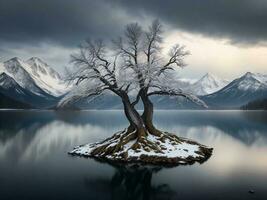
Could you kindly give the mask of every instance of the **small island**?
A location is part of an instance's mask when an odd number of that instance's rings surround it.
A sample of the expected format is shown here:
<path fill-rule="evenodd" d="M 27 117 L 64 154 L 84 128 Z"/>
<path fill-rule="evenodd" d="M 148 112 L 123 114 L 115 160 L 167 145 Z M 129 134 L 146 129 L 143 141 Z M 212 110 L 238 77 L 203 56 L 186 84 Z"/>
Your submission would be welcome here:
<path fill-rule="evenodd" d="M 191 164 L 195 162 L 201 163 L 207 160 L 211 156 L 212 152 L 212 148 L 209 148 L 194 141 L 183 138 L 180 138 L 175 135 L 166 132 L 159 136 L 155 136 L 151 134 L 145 137 L 140 140 L 136 139 L 131 140 L 131 138 L 135 138 L 135 132 L 130 132 L 127 130 L 117 133 L 112 137 L 101 142 L 83 145 L 74 148 L 69 154 L 79 156 L 96 158 L 98 160 L 105 160 L 118 162 L 125 163 L 141 163 L 145 164 L 166 165 L 174 165 Z"/>

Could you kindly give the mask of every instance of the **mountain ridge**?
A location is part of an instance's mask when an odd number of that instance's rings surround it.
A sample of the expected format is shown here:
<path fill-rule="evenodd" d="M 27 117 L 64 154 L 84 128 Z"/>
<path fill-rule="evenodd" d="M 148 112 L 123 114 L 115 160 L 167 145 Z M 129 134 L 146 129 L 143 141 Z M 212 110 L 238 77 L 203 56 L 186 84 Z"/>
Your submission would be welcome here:
<path fill-rule="evenodd" d="M 38 108 L 54 107 L 68 92 L 71 88 L 71 86 L 68 87 L 64 84 L 60 74 L 38 57 L 32 57 L 25 61 L 21 60 L 17 56 L 0 64 L 0 94 L 18 101 L 25 103 L 29 103 Z M 198 80 L 194 82 L 187 82 L 182 79 L 177 78 L 177 86 L 186 91 L 197 95 L 209 105 L 210 109 L 226 109 L 237 108 L 257 98 L 262 98 L 267 97 L 267 75 L 258 73 L 248 72 L 230 82 L 210 73 L 207 73 Z M 155 109 L 202 109 L 197 106 L 193 105 L 185 100 L 180 98 L 176 99 L 171 97 L 163 96 L 165 97 L 157 96 L 152 98 L 155 104 Z M 117 109 L 121 108 L 121 102 L 111 95 L 107 95 L 108 98 L 97 98 L 87 105 L 85 100 L 84 102 L 75 104 L 75 106 L 80 107 L 84 109 L 88 108 L 93 109 Z M 141 104 L 137 106 L 142 108 Z"/>
<path fill-rule="evenodd" d="M 234 107 L 239 107 L 249 102 L 258 98 L 263 98 L 267 96 L 267 79 L 266 75 L 259 74 L 255 74 L 250 72 L 246 72 L 243 76 L 240 77 L 235 79 L 226 86 L 220 90 L 214 93 L 205 96 L 201 99 L 203 100 L 209 104 L 213 106 L 220 106 L 229 108 Z"/>
<path fill-rule="evenodd" d="M 5 73 L 1 73 L 0 76 L 0 93 L 3 97 L 4 96 L 14 100 L 28 105 L 32 105 L 32 107 L 40 108 L 44 108 L 56 103 L 57 101 L 58 100 L 54 97 L 50 95 L 42 96 L 37 95 L 26 89 L 22 87 L 11 77 Z"/>
<path fill-rule="evenodd" d="M 38 95 L 42 95 L 44 93 L 57 97 L 65 94 L 68 90 L 67 86 L 64 81 L 58 73 L 52 68 L 47 64 L 40 59 L 41 58 L 33 57 L 25 61 L 22 60 L 17 57 L 14 57 L 2 63 L 0 67 L 0 73 L 5 72 L 6 73 L 17 81 L 19 85 L 26 89 L 27 89 L 34 93 Z"/>
<path fill-rule="evenodd" d="M 0 78 L 1 76 L 0 85 L 0 93 L 5 96 L 23 103 L 26 103 L 38 108 L 45 108 L 55 104 L 58 100 L 59 96 L 52 93 L 54 92 L 49 92 L 42 84 L 46 81 L 40 80 L 44 77 L 38 78 L 38 74 L 42 69 L 44 73 L 54 73 L 54 77 L 59 78 L 54 70 L 50 69 L 47 64 L 46 64 L 39 59 L 37 60 L 44 66 L 34 66 L 40 70 L 34 73 L 33 69 L 34 67 L 18 58 L 19 57 L 14 57 L 0 64 Z M 27 61 L 36 61 L 37 57 L 36 59 L 31 58 Z M 40 67 L 44 67 L 45 65 L 47 71 L 44 72 L 45 69 Z M 65 91 L 60 94 L 64 95 Z M 54 87 L 53 83 L 50 87 Z"/>

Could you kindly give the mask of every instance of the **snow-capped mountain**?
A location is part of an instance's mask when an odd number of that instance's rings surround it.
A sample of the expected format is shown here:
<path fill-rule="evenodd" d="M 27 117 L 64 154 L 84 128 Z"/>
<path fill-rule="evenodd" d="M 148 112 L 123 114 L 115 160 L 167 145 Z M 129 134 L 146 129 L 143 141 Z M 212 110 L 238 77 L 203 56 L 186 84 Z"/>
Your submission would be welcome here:
<path fill-rule="evenodd" d="M 9 60 L 0 65 L 0 74 L 4 73 L 10 77 L 16 82 L 23 88 L 37 95 L 41 96 L 45 96 L 45 94 L 39 86 L 35 83 L 33 79 L 23 66 L 24 63 L 18 58 L 13 58 Z"/>
<path fill-rule="evenodd" d="M 263 74 L 247 72 L 247 73 L 242 76 L 241 77 L 234 80 L 226 87 L 219 91 L 217 91 L 221 93 L 224 92 L 229 92 L 229 90 L 233 91 L 234 90 L 238 91 L 237 90 L 245 92 L 253 92 L 257 91 L 266 90 L 267 88 L 267 75 L 263 75 Z"/>
<path fill-rule="evenodd" d="M 238 82 L 236 82 L 237 86 L 239 90 L 248 91 L 252 91 L 263 90 L 267 88 L 267 75 L 256 73 L 247 72 L 247 73 L 240 78 Z"/>
<path fill-rule="evenodd" d="M 5 73 L 4 72 L 0 74 L 0 86 L 2 90 L 0 91 L 3 92 L 3 90 L 7 91 L 11 89 L 13 90 L 12 94 L 18 93 L 20 94 L 24 94 L 25 89 L 24 89 L 20 86 L 18 85 L 16 81 Z"/>
<path fill-rule="evenodd" d="M 48 94 L 57 97 L 67 92 L 68 88 L 61 79 L 59 74 L 40 59 L 35 57 L 31 58 L 25 62 L 20 59 L 16 57 L 7 61 L 0 65 L 0 73 L 5 73 L 11 77 L 23 88 L 28 90 L 37 95 L 44 96 L 42 95 Z"/>
<path fill-rule="evenodd" d="M 244 75 L 234 80 L 227 85 L 227 81 L 217 78 L 214 75 L 208 74 L 203 77 L 197 82 L 202 86 L 201 91 L 206 88 L 205 92 L 211 92 L 211 89 L 222 88 L 214 93 L 206 95 L 200 96 L 201 99 L 205 101 L 208 105 L 210 109 L 230 109 L 232 108 L 237 109 L 241 106 L 252 100 L 267 97 L 267 76 L 262 74 L 253 74 L 249 72 Z M 204 109 L 196 105 L 183 98 L 178 99 L 174 97 L 164 96 L 154 96 L 150 98 L 153 102 L 156 109 Z M 110 95 L 111 96 L 106 96 L 97 98 L 92 102 L 83 104 L 82 106 L 78 105 L 80 107 L 91 109 L 118 109 L 122 108 L 121 101 L 114 96 Z M 187 80 L 186 83 L 178 84 L 182 88 L 184 85 L 189 84 Z M 142 106 L 137 108 L 142 109 Z"/>
<path fill-rule="evenodd" d="M 31 76 L 39 87 L 43 89 L 46 92 L 54 96 L 59 96 L 67 92 L 68 88 L 61 78 L 59 74 L 47 64 L 41 60 L 42 59 L 35 57 L 33 57 L 26 61 L 26 62 L 30 67 L 29 69 L 27 65 L 24 65 L 26 69 Z"/>
<path fill-rule="evenodd" d="M 212 94 L 204 96 L 203 99 L 206 103 L 211 106 L 230 107 L 238 107 L 243 105 L 253 100 L 267 97 L 267 75 L 260 74 L 256 74 L 249 72 L 248 72 L 242 76 L 241 77 L 234 80 L 225 87 L 218 91 Z"/>
<path fill-rule="evenodd" d="M 190 85 L 185 89 L 192 93 L 200 96 L 210 94 L 215 92 L 221 89 L 226 86 L 229 82 L 229 81 L 222 79 L 212 74 L 208 73 L 207 73 L 200 79 L 194 83 Z"/>
<path fill-rule="evenodd" d="M 18 58 L 13 58 L 3 63 L 0 63 L 0 94 L 7 99 L 10 98 L 17 101 L 28 104 L 38 108 L 45 108 L 52 107 L 58 103 L 62 96 L 64 96 L 70 90 L 71 86 L 67 87 L 58 73 L 39 58 L 33 57 L 26 61 L 23 61 Z M 177 78 L 177 82 L 173 83 L 178 87 L 186 91 L 197 95 L 208 104 L 210 108 L 237 108 L 253 100 L 267 97 L 267 75 L 247 72 L 247 73 L 229 83 L 227 81 L 208 73 L 199 80 L 194 82 Z M 89 102 L 77 104 L 77 107 L 95 109 L 117 109 L 121 108 L 121 101 L 113 96 L 108 95 L 106 96 L 97 98 L 88 104 Z M 178 101 L 174 98 L 166 96 L 156 96 L 152 98 L 156 109 L 177 109 L 181 108 L 185 109 L 190 108 L 199 108 L 187 102 L 183 99 Z"/>
<path fill-rule="evenodd" d="M 11 59 L 0 64 L 0 93 L 8 97 L 34 106 L 34 107 L 41 108 L 53 106 L 59 99 L 60 96 L 65 94 L 70 88 L 64 83 L 59 74 L 39 58 L 33 57 L 26 61 L 24 61 L 16 57 Z"/>
<path fill-rule="evenodd" d="M 0 92 L 1 96 L 7 98 L 12 99 L 15 101 L 29 105 L 33 107 L 43 108 L 51 105 L 56 103 L 57 99 L 54 97 L 50 95 L 44 93 L 40 95 L 37 95 L 26 89 L 22 87 L 11 77 L 4 72 L 0 74 Z"/>

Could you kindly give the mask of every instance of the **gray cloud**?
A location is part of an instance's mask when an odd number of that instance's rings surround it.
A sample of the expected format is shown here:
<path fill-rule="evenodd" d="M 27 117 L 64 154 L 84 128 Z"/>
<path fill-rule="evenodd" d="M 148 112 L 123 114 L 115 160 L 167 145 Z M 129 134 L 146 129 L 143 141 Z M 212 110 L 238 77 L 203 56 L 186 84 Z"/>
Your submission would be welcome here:
<path fill-rule="evenodd" d="M 121 32 L 124 24 L 128 23 L 128 19 L 126 13 L 115 5 L 101 0 L 97 1 L 85 0 L 0 0 L 0 62 L 4 61 L 12 57 L 17 56 L 23 59 L 27 59 L 32 56 L 37 56 L 42 58 L 50 64 L 60 70 L 64 66 L 68 65 L 69 60 L 69 56 L 78 45 L 82 41 L 87 38 L 112 38 Z"/>
<path fill-rule="evenodd" d="M 172 25 L 173 27 L 183 29 L 190 32 L 199 33 L 211 37 L 226 38 L 230 39 L 232 43 L 241 43 L 246 44 L 265 43 L 267 39 L 267 0 L 261 0 L 204 0 L 199 1 L 191 0 L 155 0 L 141 1 L 143 0 L 128 1 L 118 0 L 117 3 L 124 6 L 129 12 L 142 14 L 143 15 L 150 15 L 164 20 Z"/>
<path fill-rule="evenodd" d="M 68 46 L 77 45 L 77 42 L 89 37 L 108 37 L 117 33 L 126 18 L 123 14 L 123 12 L 106 2 L 101 1 L 71 0 L 0 0 L 0 25 L 1 23 L 0 40 L 3 41 L 22 42 L 35 44 L 37 42 L 54 42 Z"/>
<path fill-rule="evenodd" d="M 125 24 L 135 21 L 142 23 L 146 23 L 154 18 L 158 18 L 171 29 L 177 29 L 193 33 L 201 34 L 208 37 L 229 39 L 231 43 L 241 45 L 267 45 L 267 0 L 158 0 L 48 0 L 0 0 L 0 61 L 3 61 L 11 57 L 16 56 L 26 58 L 33 56 L 38 56 L 42 57 L 52 65 L 57 66 L 58 69 L 67 64 L 69 55 L 79 43 L 87 37 L 108 39 L 113 38 L 122 33 Z"/>
<path fill-rule="evenodd" d="M 159 18 L 160 19 L 176 28 L 213 37 L 221 37 L 228 38 L 234 43 L 258 43 L 267 41 L 267 2 L 264 0 L 203 0 L 199 1 L 191 0 L 145 0 L 147 1 L 139 0 L 132 1 L 124 0 L 53 0 L 0 0 L 0 22 L 1 26 L 0 37 L 0 41 L 6 41 L 32 43 L 50 41 L 59 43 L 66 46 L 73 46 L 86 37 L 112 37 L 121 32 L 123 25 L 138 18 L 143 17 Z"/>

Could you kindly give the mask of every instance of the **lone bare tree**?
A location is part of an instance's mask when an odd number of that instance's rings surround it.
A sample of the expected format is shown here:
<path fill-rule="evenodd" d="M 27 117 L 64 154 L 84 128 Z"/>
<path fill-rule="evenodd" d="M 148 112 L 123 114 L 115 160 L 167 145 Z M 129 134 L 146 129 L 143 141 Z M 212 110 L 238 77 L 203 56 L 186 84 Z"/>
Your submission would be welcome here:
<path fill-rule="evenodd" d="M 67 105 L 83 98 L 94 97 L 100 95 L 105 91 L 109 91 L 120 97 L 124 107 L 124 112 L 129 122 L 129 127 L 124 131 L 117 133 L 110 138 L 98 143 L 86 145 L 81 147 L 75 148 L 71 153 L 99 158 L 124 161 L 137 161 L 153 163 L 179 163 L 191 161 L 202 161 L 211 155 L 211 149 L 192 141 L 180 138 L 174 135 L 163 132 L 157 129 L 153 123 L 153 104 L 149 97 L 156 95 L 164 95 L 182 97 L 186 98 L 195 103 L 205 106 L 205 103 L 192 94 L 184 92 L 177 86 L 173 87 L 174 80 L 172 73 L 175 73 L 175 68 L 185 67 L 184 59 L 189 53 L 184 47 L 177 44 L 170 49 L 167 59 L 162 52 L 162 27 L 158 20 L 155 20 L 149 28 L 145 31 L 136 23 L 127 25 L 123 36 L 117 39 L 112 41 L 112 47 L 108 48 L 102 40 L 86 41 L 80 46 L 80 51 L 76 54 L 72 55 L 72 62 L 75 67 L 70 76 L 69 79 L 76 82 L 77 87 L 73 90 L 61 100 L 58 106 L 63 107 Z M 178 147 L 185 144 L 189 145 L 186 150 L 188 154 L 187 156 L 180 156 Z M 142 101 L 144 110 L 142 114 L 139 114 L 135 107 L 139 101 Z M 171 151 L 176 156 L 167 156 Z M 190 145 L 195 147 L 193 151 Z"/>

